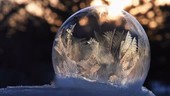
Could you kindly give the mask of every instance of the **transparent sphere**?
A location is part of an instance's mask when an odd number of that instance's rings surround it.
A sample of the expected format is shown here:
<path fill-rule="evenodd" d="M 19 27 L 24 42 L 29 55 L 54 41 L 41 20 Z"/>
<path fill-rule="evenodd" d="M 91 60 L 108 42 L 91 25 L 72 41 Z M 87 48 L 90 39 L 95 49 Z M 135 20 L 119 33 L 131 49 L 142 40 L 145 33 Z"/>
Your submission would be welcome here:
<path fill-rule="evenodd" d="M 112 85 L 130 85 L 137 84 L 142 86 L 148 72 L 150 59 L 150 48 L 149 44 L 148 39 L 144 30 L 142 27 L 134 17 L 125 11 L 114 11 L 108 6 L 98 6 L 94 7 L 89 7 L 81 10 L 77 12 L 65 21 L 57 33 L 56 37 L 54 41 L 53 50 L 53 64 L 57 78 L 76 78 L 86 80 L 92 82 L 106 83 Z"/>

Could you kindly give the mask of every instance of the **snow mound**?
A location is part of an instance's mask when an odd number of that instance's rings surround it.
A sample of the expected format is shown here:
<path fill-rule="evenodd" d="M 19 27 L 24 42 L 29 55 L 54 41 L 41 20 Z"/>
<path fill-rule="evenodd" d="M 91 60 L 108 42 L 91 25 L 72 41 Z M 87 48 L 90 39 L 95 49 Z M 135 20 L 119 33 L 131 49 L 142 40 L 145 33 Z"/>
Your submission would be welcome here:
<path fill-rule="evenodd" d="M 28 88 L 26 87 L 21 87 L 23 86 L 20 87 L 16 87 L 18 88 L 12 87 L 14 88 L 6 88 L 0 89 L 0 96 L 155 96 L 152 92 L 148 90 L 144 87 L 142 87 L 142 89 L 137 91 L 135 90 L 129 90 L 113 88 L 112 90 L 102 90 L 92 89 L 92 90 L 80 88 L 54 88 L 50 87 L 52 88 L 46 87 L 48 88 L 42 87 L 28 86 Z"/>
<path fill-rule="evenodd" d="M 57 80 L 58 81 L 54 83 L 57 85 L 53 85 L 35 86 L 23 86 L 9 87 L 0 89 L 0 96 L 155 96 L 153 93 L 146 88 L 144 87 L 140 88 L 135 86 L 122 87 L 116 86 L 112 86 L 108 84 L 92 82 L 90 82 L 83 80 L 71 78 L 67 79 L 63 79 Z"/>

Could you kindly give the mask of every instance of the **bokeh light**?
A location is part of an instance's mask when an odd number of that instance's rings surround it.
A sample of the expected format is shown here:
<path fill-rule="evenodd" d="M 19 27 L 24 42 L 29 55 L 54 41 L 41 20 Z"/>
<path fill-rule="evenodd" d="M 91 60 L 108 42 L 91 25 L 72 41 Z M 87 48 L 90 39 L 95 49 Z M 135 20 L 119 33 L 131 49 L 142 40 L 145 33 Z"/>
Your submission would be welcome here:
<path fill-rule="evenodd" d="M 20 30 L 24 30 L 24 28 L 23 27 L 19 28 L 16 29 L 15 27 L 24 23 L 28 20 L 28 15 L 31 15 L 45 20 L 52 27 L 51 30 L 52 32 L 56 32 L 56 30 L 62 23 L 66 18 L 63 18 L 62 14 L 68 10 L 71 10 L 70 15 L 72 14 L 71 12 L 76 12 L 76 11 L 85 7 L 90 6 L 103 5 L 116 6 L 117 9 L 124 9 L 136 17 L 140 22 L 140 23 L 149 28 L 149 30 L 160 29 L 163 27 L 167 27 L 162 24 L 165 20 L 168 13 L 161 11 L 161 6 L 168 6 L 170 5 L 170 1 L 168 0 L 90 0 L 81 0 L 83 1 L 77 0 L 70 1 L 62 0 L 64 1 L 56 0 L 41 0 L 37 1 L 33 0 L 5 0 L 0 2 L 1 8 L 0 21 L 2 21 L 5 17 L 6 22 L 2 25 L 5 26 L 0 28 L 3 28 L 9 24 L 10 28 L 9 32 L 6 33 L 11 35 L 15 33 L 15 31 Z M 13 10 L 17 11 L 9 15 L 11 17 L 5 16 L 12 12 Z M 14 32 L 13 33 L 9 33 L 11 29 L 11 27 Z M 56 13 L 57 10 L 61 12 L 62 13 Z M 116 8 L 112 8 L 113 11 Z M 154 37 L 157 34 L 153 34 Z"/>

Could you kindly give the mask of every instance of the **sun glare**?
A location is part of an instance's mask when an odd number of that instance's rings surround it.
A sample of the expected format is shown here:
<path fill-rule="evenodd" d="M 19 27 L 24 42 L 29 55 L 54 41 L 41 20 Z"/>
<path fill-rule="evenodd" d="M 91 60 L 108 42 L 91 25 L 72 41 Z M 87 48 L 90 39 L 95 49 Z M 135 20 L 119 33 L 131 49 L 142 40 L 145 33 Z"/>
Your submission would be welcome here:
<path fill-rule="evenodd" d="M 85 7 L 92 6 L 97 6 L 104 5 L 108 6 L 107 10 L 106 10 L 102 8 L 97 9 L 98 12 L 100 17 L 100 22 L 104 23 L 106 21 L 110 19 L 116 19 L 119 17 L 122 10 L 125 10 L 134 16 L 141 24 L 146 26 L 151 30 L 159 29 L 160 28 L 165 27 L 164 24 L 166 17 L 170 14 L 167 12 L 165 12 L 159 7 L 164 6 L 170 6 L 170 0 L 81 0 L 77 0 L 69 1 L 71 0 L 61 2 L 61 0 L 0 0 L 1 9 L 0 10 L 1 11 L 0 16 L 0 21 L 4 20 L 7 14 L 12 13 L 10 17 L 11 18 L 6 19 L 7 20 L 7 24 L 13 28 L 13 29 L 10 30 L 15 30 L 19 28 L 15 28 L 19 24 L 24 25 L 23 23 L 28 20 L 28 17 L 32 15 L 33 16 L 38 17 L 46 21 L 51 26 L 51 30 L 52 32 L 56 32 L 56 31 L 63 22 L 64 18 L 63 19 L 65 13 L 70 13 L 68 14 L 73 13 Z M 89 23 L 88 22 L 87 18 L 83 18 L 79 21 L 80 25 L 85 26 Z M 18 11 L 13 13 L 12 10 Z M 17 17 L 21 17 L 22 14 L 22 19 Z M 19 9 L 22 8 L 22 10 Z M 119 24 L 119 22 L 116 23 Z M 105 13 L 103 14 L 100 13 Z"/>
<path fill-rule="evenodd" d="M 115 18 L 116 19 L 119 14 L 120 16 L 121 11 L 132 4 L 132 1 L 130 0 L 105 0 L 108 4 L 109 5 L 108 8 L 108 15 L 107 19 L 112 18 L 112 19 Z M 101 0 L 94 0 L 91 2 L 91 6 L 94 6 L 105 5 L 107 4 L 103 4 L 105 3 Z M 97 10 L 102 13 L 104 11 L 106 11 L 102 8 Z"/>

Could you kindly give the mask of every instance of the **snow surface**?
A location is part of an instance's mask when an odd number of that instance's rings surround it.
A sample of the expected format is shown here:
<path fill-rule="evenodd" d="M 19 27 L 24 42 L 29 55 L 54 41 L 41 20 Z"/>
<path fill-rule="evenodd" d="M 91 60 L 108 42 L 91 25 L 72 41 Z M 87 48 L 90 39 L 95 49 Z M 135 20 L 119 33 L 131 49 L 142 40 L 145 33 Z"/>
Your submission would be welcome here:
<path fill-rule="evenodd" d="M 60 84 L 56 87 L 54 87 L 55 85 L 34 86 L 23 86 L 9 87 L 0 89 L 0 96 L 36 96 L 155 96 L 153 93 L 144 87 L 140 88 L 132 87 L 126 87 L 112 86 L 104 84 L 92 82 L 82 81 L 84 80 L 78 80 L 75 82 L 73 82 L 73 80 L 68 79 L 66 80 L 57 80 L 59 81 L 55 84 Z M 68 82 L 65 82 L 66 81 Z"/>
<path fill-rule="evenodd" d="M 40 96 L 156 96 L 151 92 L 147 90 L 147 89 L 143 87 L 140 91 L 130 90 L 132 91 L 118 89 L 106 90 L 98 90 L 94 89 L 92 90 L 77 88 L 66 88 L 68 89 L 60 88 L 53 88 L 37 87 L 33 86 L 35 87 L 20 87 L 14 88 L 16 87 L 10 88 L 8 88 L 0 89 L 0 96 L 37 96 L 35 95 Z"/>

